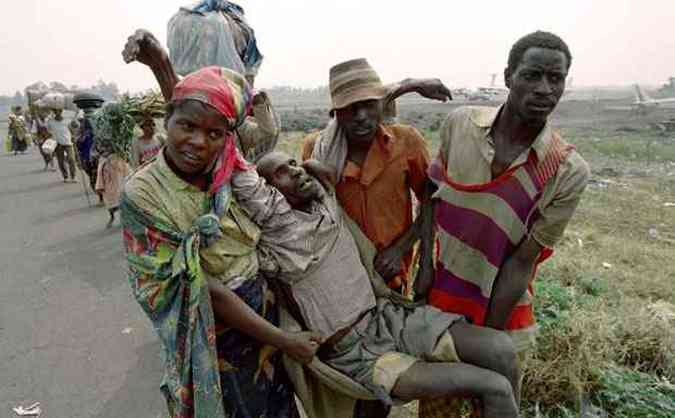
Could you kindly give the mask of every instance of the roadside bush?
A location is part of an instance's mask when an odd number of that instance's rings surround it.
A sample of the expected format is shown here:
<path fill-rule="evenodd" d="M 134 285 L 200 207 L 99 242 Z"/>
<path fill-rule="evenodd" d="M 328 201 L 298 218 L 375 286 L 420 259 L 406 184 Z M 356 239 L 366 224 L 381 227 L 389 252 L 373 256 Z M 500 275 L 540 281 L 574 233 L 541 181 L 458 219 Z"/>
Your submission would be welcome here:
<path fill-rule="evenodd" d="M 547 417 L 565 417 L 572 411 L 579 411 L 589 396 L 613 417 L 675 416 L 638 414 L 656 408 L 667 411 L 663 404 L 675 409 L 674 388 L 667 382 L 672 381 L 675 367 L 674 342 L 675 308 L 671 304 L 660 302 L 641 307 L 642 299 L 622 297 L 611 305 L 605 304 L 603 297 L 607 284 L 598 279 L 578 279 L 572 286 L 565 286 L 550 278 L 544 277 L 535 283 L 537 317 L 540 328 L 537 350 L 526 364 L 523 399 L 528 410 L 538 409 Z M 644 394 L 628 392 L 643 385 L 648 390 Z M 620 388 L 621 382 L 626 383 L 626 387 Z"/>
<path fill-rule="evenodd" d="M 675 306 L 661 301 L 640 309 L 625 309 L 622 317 L 617 319 L 615 332 L 618 342 L 622 348 L 621 353 L 623 357 L 616 360 L 621 364 L 642 372 L 653 373 L 675 381 Z"/>

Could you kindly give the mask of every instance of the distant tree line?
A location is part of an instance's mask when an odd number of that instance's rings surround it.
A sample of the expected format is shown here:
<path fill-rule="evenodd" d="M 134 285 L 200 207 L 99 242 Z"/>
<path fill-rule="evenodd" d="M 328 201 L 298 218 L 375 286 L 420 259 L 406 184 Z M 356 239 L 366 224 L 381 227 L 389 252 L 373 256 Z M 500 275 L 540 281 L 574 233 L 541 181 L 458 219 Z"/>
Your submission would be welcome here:
<path fill-rule="evenodd" d="M 281 121 L 281 128 L 283 132 L 294 131 L 298 131 L 309 132 L 321 129 L 326 126 L 329 121 L 329 113 L 327 109 L 305 109 L 301 110 L 288 108 L 279 110 L 279 114 Z"/>
<path fill-rule="evenodd" d="M 23 94 L 19 91 L 17 91 L 14 96 L 0 96 L 0 107 L 10 107 L 18 105 L 22 105 L 25 104 L 25 98 Z"/>
<path fill-rule="evenodd" d="M 19 105 L 25 107 L 28 101 L 24 91 L 31 89 L 41 90 L 46 89 L 51 92 L 70 93 L 74 93 L 86 91 L 99 95 L 107 101 L 115 100 L 119 98 L 121 94 L 118 85 L 114 82 L 106 82 L 100 79 L 97 83 L 89 87 L 83 87 L 76 85 L 67 86 L 63 83 L 56 81 L 51 82 L 47 84 L 43 82 L 38 82 L 28 86 L 22 90 L 18 90 L 13 96 L 5 95 L 0 95 L 0 118 L 4 120 L 7 114 L 15 106 Z"/>

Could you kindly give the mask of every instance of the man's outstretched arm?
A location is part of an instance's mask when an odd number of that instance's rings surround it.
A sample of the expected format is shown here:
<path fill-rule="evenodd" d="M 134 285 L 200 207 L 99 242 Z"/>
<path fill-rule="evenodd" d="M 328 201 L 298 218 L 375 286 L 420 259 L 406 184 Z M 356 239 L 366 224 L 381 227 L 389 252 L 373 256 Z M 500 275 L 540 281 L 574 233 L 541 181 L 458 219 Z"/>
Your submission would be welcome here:
<path fill-rule="evenodd" d="M 129 63 L 137 61 L 148 66 L 152 70 L 159 85 L 165 100 L 169 102 L 172 97 L 174 88 L 180 80 L 171 63 L 168 55 L 159 42 L 149 31 L 142 29 L 138 29 L 133 35 L 129 37 L 122 54 L 125 62 Z"/>
<path fill-rule="evenodd" d="M 419 79 L 409 78 L 403 80 L 398 83 L 389 86 L 389 91 L 384 101 L 387 103 L 397 99 L 399 97 L 409 93 L 417 93 L 426 98 L 443 102 L 445 102 L 452 99 L 451 91 L 438 79 Z"/>

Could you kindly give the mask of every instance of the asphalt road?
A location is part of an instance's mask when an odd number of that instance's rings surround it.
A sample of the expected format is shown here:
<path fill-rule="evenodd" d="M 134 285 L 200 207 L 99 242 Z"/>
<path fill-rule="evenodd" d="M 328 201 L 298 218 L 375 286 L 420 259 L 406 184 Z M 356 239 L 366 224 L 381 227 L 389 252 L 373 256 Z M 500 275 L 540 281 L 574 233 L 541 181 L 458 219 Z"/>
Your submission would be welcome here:
<path fill-rule="evenodd" d="M 81 184 L 63 184 L 59 172 L 44 172 L 39 154 L 33 147 L 28 155 L 15 157 L 0 154 L 0 417 L 14 417 L 13 407 L 40 401 L 44 418 L 114 418 L 127 417 L 140 418 L 165 416 L 165 407 L 158 389 L 161 377 L 159 345 L 144 314 L 132 298 L 127 280 L 119 226 L 106 231 L 107 211 L 100 207 L 89 208 Z"/>

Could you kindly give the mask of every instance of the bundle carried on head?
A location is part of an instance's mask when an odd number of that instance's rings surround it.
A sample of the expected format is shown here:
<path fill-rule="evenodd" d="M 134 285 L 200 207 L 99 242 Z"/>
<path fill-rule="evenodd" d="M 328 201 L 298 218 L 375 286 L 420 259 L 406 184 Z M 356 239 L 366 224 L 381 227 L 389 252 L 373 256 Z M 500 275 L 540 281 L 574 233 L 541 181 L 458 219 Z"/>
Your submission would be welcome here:
<path fill-rule="evenodd" d="M 205 67 L 214 66 L 224 67 L 247 76 L 256 76 L 263 59 L 262 55 L 258 48 L 254 30 L 246 21 L 244 9 L 235 3 L 224 0 L 201 0 L 189 6 L 182 7 L 172 18 L 168 25 L 168 44 L 171 62 L 179 75 L 187 75 Z"/>
<path fill-rule="evenodd" d="M 163 118 L 165 111 L 165 103 L 160 93 L 152 92 L 147 94 L 133 97 L 126 95 L 118 102 L 108 104 L 94 114 L 92 118 L 96 148 L 102 152 L 114 154 L 130 162 L 132 144 L 135 138 L 135 130 L 137 125 L 142 123 L 146 119 Z"/>
<path fill-rule="evenodd" d="M 128 111 L 136 120 L 139 123 L 146 119 L 164 118 L 166 104 L 162 95 L 161 92 L 153 91 L 143 95 L 125 98 L 128 106 Z"/>
<path fill-rule="evenodd" d="M 105 100 L 100 96 L 96 94 L 89 92 L 81 92 L 74 95 L 73 101 L 78 108 L 85 111 L 85 113 L 90 112 L 96 109 L 101 108 Z"/>
<path fill-rule="evenodd" d="M 96 147 L 102 154 L 114 154 L 127 161 L 131 161 L 131 148 L 135 135 L 136 121 L 130 112 L 128 103 L 123 99 L 121 102 L 109 103 L 95 113 L 92 119 Z"/>

